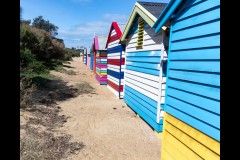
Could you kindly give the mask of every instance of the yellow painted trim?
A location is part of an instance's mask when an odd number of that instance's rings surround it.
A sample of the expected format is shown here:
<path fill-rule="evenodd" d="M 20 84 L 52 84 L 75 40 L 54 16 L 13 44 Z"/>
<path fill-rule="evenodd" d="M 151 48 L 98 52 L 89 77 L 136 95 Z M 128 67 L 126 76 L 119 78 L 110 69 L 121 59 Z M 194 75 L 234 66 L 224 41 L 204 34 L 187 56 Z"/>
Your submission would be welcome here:
<path fill-rule="evenodd" d="M 148 14 L 148 16 L 152 21 L 156 22 L 157 18 L 154 16 L 148 11 L 138 3 L 136 3 L 136 6 L 138 6 L 140 10 L 141 9 L 144 13 L 145 12 L 147 16 Z M 152 27 L 152 26 L 151 25 L 151 27 Z"/>
<path fill-rule="evenodd" d="M 160 160 L 169 160 L 163 156 L 164 154 L 163 155 L 164 145 L 165 145 L 164 142 L 165 134 L 164 133 L 165 125 L 163 124 L 167 123 L 164 121 L 166 121 L 165 116 L 166 112 L 163 113 L 164 120 L 163 118 L 163 123 L 162 134 L 163 132 L 162 137 L 162 143 L 161 148 L 162 152 L 161 150 L 161 155 Z"/>
<path fill-rule="evenodd" d="M 161 156 L 161 160 L 172 160 L 176 160 L 172 158 L 174 157 L 170 157 L 172 156 L 164 149 L 162 149 Z"/>
<path fill-rule="evenodd" d="M 179 151 L 179 148 L 177 148 L 176 144 L 167 143 L 167 147 L 166 145 L 164 149 L 167 151 L 167 152 L 171 154 L 171 158 L 172 157 L 175 159 L 184 160 L 188 160 L 187 156 L 188 157 L 189 156 L 185 153 L 183 153 Z M 196 159 L 191 159 L 194 160 L 198 160 Z"/>
<path fill-rule="evenodd" d="M 219 160 L 221 155 L 217 153 L 212 150 L 212 146 L 207 146 L 203 144 L 203 141 L 207 140 L 211 141 L 215 141 L 215 140 L 207 136 L 183 122 L 172 116 L 167 113 L 164 113 L 164 120 L 163 141 L 162 148 L 166 150 L 172 157 L 177 159 L 179 158 L 175 158 L 181 153 L 177 153 L 175 152 L 180 152 L 184 155 L 189 159 L 200 159 Z M 199 137 L 203 137 L 203 139 L 199 139 Z M 215 143 L 219 143 L 219 147 L 220 145 L 219 141 Z M 172 148 L 174 147 L 175 149 Z M 164 159 L 164 154 L 163 157 Z"/>
<path fill-rule="evenodd" d="M 170 153 L 174 155 L 175 152 L 180 152 L 184 154 L 187 158 L 194 160 L 201 160 L 203 159 L 196 154 L 196 153 L 191 150 L 186 146 L 183 144 L 170 134 L 168 132 L 164 131 L 164 136 L 163 141 L 164 145 L 164 149 L 169 151 Z M 173 145 L 175 146 L 175 149 L 171 149 L 172 144 Z"/>
<path fill-rule="evenodd" d="M 156 21 L 158 19 L 155 17 L 149 12 L 145 9 L 137 2 L 136 2 L 130 16 L 130 18 L 129 18 L 125 28 L 120 39 L 120 42 L 124 40 L 125 39 L 128 32 L 132 23 L 133 23 L 134 19 L 137 14 L 138 13 L 144 20 L 145 21 L 152 27 Z"/>
<path fill-rule="evenodd" d="M 164 117 L 165 117 L 165 120 L 172 124 L 183 132 L 184 132 L 193 138 L 197 141 L 201 142 L 204 145 L 210 149 L 215 152 L 219 155 L 220 155 L 220 143 L 217 141 L 213 139 L 199 131 L 195 129 L 181 121 L 167 113 L 166 113 Z"/>

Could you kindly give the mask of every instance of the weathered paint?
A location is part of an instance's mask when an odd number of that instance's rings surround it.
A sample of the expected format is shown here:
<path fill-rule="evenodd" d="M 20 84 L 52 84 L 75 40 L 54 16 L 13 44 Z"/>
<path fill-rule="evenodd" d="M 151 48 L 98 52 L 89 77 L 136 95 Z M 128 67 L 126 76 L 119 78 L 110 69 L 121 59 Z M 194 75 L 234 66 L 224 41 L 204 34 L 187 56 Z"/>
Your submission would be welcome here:
<path fill-rule="evenodd" d="M 167 59 L 167 55 L 163 41 L 166 37 L 167 39 L 165 32 L 155 33 L 153 28 L 151 27 L 155 21 L 152 14 L 146 10 L 143 6 L 139 7 L 140 4 L 136 3 L 134 10 L 135 15 L 131 15 L 130 19 L 129 19 L 127 28 L 125 29 L 121 38 L 121 42 L 126 40 L 126 53 L 125 60 L 124 81 L 124 100 L 127 105 L 131 108 L 157 132 L 161 132 L 162 130 L 164 109 L 163 105 L 165 101 L 166 67 L 165 63 Z M 137 44 L 138 32 L 137 23 L 144 20 L 143 39 L 142 49 L 136 48 Z M 158 7 L 161 8 L 162 6 Z"/>
<path fill-rule="evenodd" d="M 106 46 L 107 50 L 107 65 L 108 63 L 107 72 L 107 88 L 108 88 L 119 98 L 123 98 L 123 89 L 124 83 L 123 78 L 124 80 L 125 59 L 125 45 L 123 45 L 119 44 L 119 41 L 122 34 L 122 32 L 119 25 L 121 25 L 121 29 L 122 28 L 126 25 L 120 24 L 119 24 L 116 22 L 112 22 L 110 29 Z"/>
<path fill-rule="evenodd" d="M 168 56 L 166 96 L 163 138 L 162 159 L 212 159 L 216 160 L 220 159 L 220 72 L 220 0 L 187 0 L 177 4 L 175 2 L 166 7 L 165 14 L 159 16 L 159 22 L 157 20 L 155 32 L 159 31 L 166 21 L 171 17 L 170 30 L 170 36 Z"/>

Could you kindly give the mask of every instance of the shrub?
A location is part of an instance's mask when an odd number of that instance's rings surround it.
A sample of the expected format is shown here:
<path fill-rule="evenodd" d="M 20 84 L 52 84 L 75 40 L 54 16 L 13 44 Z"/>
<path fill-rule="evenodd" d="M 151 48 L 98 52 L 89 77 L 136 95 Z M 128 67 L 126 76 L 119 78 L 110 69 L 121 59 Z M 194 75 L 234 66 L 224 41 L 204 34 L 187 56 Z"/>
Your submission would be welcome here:
<path fill-rule="evenodd" d="M 31 96 L 35 90 L 36 88 L 36 86 L 32 84 L 30 79 L 28 78 L 20 78 L 20 108 L 26 108 L 32 105 Z"/>
<path fill-rule="evenodd" d="M 47 67 L 41 62 L 36 60 L 35 54 L 34 56 L 29 49 L 24 49 L 26 50 L 21 50 L 20 53 L 20 62 L 21 66 L 20 66 L 22 70 L 20 71 L 24 72 L 31 73 L 33 72 L 38 74 L 47 72 Z"/>

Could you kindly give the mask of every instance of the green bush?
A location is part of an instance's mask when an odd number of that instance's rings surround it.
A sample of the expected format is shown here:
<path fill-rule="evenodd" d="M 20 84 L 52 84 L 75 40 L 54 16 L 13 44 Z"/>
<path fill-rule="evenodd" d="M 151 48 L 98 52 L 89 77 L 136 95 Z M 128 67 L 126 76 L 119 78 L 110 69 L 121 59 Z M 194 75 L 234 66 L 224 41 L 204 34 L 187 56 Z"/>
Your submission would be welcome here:
<path fill-rule="evenodd" d="M 19 66 L 23 69 L 22 72 L 30 73 L 33 72 L 38 74 L 47 72 L 47 70 L 45 69 L 47 69 L 45 65 L 43 65 L 43 63 L 39 61 L 37 61 L 35 55 L 33 55 L 29 49 L 24 49 L 26 50 L 20 50 L 20 62 L 21 66 Z"/>
<path fill-rule="evenodd" d="M 79 56 L 79 53 L 76 52 L 70 49 L 66 49 L 64 46 L 63 40 L 56 38 L 52 37 L 50 33 L 42 29 L 36 28 L 31 26 L 27 23 L 20 23 L 20 51 L 21 75 L 27 75 L 25 74 L 33 75 L 37 74 L 46 73 L 48 72 L 48 69 L 54 69 L 56 66 L 61 65 L 65 61 L 71 61 L 72 57 Z"/>

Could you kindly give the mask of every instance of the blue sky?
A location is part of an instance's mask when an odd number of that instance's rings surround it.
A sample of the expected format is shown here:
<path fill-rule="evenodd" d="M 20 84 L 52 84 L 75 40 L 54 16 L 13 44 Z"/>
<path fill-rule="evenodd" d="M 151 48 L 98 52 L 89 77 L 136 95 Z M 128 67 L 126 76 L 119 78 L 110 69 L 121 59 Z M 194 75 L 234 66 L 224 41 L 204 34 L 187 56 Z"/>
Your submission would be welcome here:
<path fill-rule="evenodd" d="M 111 22 L 116 21 L 122 23 L 126 23 L 130 15 L 136 1 L 137 0 L 20 0 L 20 6 L 23 8 L 22 17 L 25 21 L 26 20 L 35 18 L 41 15 L 44 19 L 49 21 L 59 27 L 57 37 L 63 39 L 66 47 L 73 47 L 84 46 L 88 48 L 92 44 L 93 40 L 94 33 L 100 36 L 107 36 L 110 28 Z M 171 0 L 141 0 L 148 2 L 168 2 Z"/>

